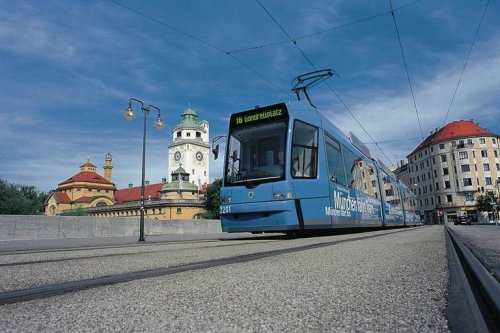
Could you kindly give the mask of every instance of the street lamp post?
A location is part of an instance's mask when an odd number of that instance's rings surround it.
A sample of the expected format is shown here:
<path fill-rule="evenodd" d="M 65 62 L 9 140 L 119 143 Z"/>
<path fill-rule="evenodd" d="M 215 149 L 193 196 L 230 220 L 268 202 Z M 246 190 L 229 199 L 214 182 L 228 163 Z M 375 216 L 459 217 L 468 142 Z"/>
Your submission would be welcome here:
<path fill-rule="evenodd" d="M 141 189 L 141 196 L 140 219 L 140 233 L 139 240 L 140 242 L 145 241 L 144 232 L 145 199 L 145 168 L 146 146 L 146 133 L 147 131 L 146 120 L 151 108 L 156 109 L 158 113 L 157 117 L 153 124 L 153 127 L 158 130 L 164 129 L 165 124 L 161 118 L 160 109 L 153 105 L 144 106 L 144 103 L 140 100 L 134 98 L 130 98 L 128 104 L 127 110 L 123 112 L 123 116 L 129 121 L 134 120 L 137 116 L 135 112 L 132 108 L 132 102 L 138 102 L 141 106 L 141 110 L 144 114 L 143 129 L 142 157 L 142 166 Z"/>

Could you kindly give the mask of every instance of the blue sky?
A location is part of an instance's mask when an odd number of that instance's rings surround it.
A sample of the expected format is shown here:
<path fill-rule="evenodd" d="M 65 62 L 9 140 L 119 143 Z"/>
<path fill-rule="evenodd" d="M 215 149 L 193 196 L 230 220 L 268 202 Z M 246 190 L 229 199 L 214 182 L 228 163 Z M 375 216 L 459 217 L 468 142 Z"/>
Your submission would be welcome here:
<path fill-rule="evenodd" d="M 149 125 L 147 148 L 147 179 L 156 183 L 168 174 L 167 147 L 171 140 L 173 127 L 180 122 L 180 115 L 190 102 L 201 120 L 209 120 L 211 137 L 226 133 L 230 114 L 261 105 L 293 100 L 290 83 L 295 76 L 312 71 L 312 67 L 260 4 L 268 11 L 318 69 L 331 68 L 340 75 L 328 81 L 343 102 L 392 161 L 402 159 L 419 144 L 421 134 L 388 1 L 317 0 L 301 1 L 242 0 L 206 1 L 61 0 L 31 1 L 18 0 L 0 2 L 0 98 L 0 177 L 12 183 L 33 185 L 44 191 L 55 189 L 58 183 L 77 173 L 88 157 L 102 171 L 105 153 L 113 154 L 113 180 L 119 188 L 140 183 L 142 129 L 141 121 L 127 122 L 121 117 L 129 98 L 134 97 L 159 107 L 168 127 L 158 133 Z M 424 136 L 442 125 L 487 1 L 443 0 L 392 0 L 393 6 Z M 500 134 L 500 2 L 490 1 L 447 120 L 472 119 L 496 134 Z M 390 164 L 327 86 L 321 83 L 309 92 L 318 108 L 343 131 L 352 131 L 370 146 L 373 155 Z M 210 164 L 211 179 L 222 174 L 221 159 Z M 154 117 L 147 119 L 151 126 Z"/>

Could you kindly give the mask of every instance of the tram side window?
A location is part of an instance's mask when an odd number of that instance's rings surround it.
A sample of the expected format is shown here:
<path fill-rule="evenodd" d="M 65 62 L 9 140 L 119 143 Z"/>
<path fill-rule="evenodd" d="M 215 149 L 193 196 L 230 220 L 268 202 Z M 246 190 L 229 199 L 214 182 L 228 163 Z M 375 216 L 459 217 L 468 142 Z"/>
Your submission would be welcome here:
<path fill-rule="evenodd" d="M 378 183 L 377 178 L 375 174 L 373 166 L 367 162 L 363 160 L 362 163 L 362 170 L 360 174 L 361 178 L 361 185 L 362 185 L 359 189 L 360 191 L 373 197 L 378 197 L 377 192 L 378 194 Z"/>
<path fill-rule="evenodd" d="M 326 149 L 328 162 L 329 172 L 329 179 L 345 186 L 346 184 L 344 165 L 342 156 L 341 151 L 341 145 L 331 138 L 326 135 Z"/>
<path fill-rule="evenodd" d="M 295 121 L 292 145 L 292 164 L 291 162 L 292 170 L 292 176 L 295 178 L 317 178 L 318 140 L 318 128 L 299 121 Z"/>
<path fill-rule="evenodd" d="M 355 180 L 357 181 L 357 175 L 360 171 L 359 163 L 362 160 L 359 158 L 351 151 L 344 146 L 343 147 L 343 153 L 345 165 L 346 175 L 347 186 L 350 188 L 355 189 L 357 188 Z"/>
<path fill-rule="evenodd" d="M 387 174 L 383 173 L 383 177 L 382 177 L 384 185 L 384 198 L 386 202 L 388 202 L 393 205 L 399 206 L 401 203 L 398 186 L 393 182 L 393 181 Z"/>

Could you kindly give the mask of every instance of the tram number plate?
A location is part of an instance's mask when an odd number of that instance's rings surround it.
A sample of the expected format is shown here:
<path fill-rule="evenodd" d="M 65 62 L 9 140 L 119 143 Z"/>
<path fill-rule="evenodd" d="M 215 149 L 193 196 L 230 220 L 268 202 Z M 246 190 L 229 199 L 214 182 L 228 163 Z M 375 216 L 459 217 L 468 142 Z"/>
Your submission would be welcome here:
<path fill-rule="evenodd" d="M 231 213 L 231 206 L 222 206 L 221 204 L 220 209 L 220 214 L 226 214 Z"/>

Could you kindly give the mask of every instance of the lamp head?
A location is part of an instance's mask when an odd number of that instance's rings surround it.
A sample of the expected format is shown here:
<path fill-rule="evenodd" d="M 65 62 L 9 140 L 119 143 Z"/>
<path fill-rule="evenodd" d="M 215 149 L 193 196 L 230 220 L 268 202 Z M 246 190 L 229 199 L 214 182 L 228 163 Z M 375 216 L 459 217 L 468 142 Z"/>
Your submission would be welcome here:
<path fill-rule="evenodd" d="M 136 114 L 134 110 L 132 109 L 130 101 L 128 107 L 123 113 L 123 115 L 126 120 L 131 121 L 135 119 L 136 118 Z"/>
<path fill-rule="evenodd" d="M 163 120 L 161 118 L 159 113 L 158 116 L 156 120 L 154 121 L 153 126 L 156 130 L 162 130 L 165 126 L 165 124 Z"/>

